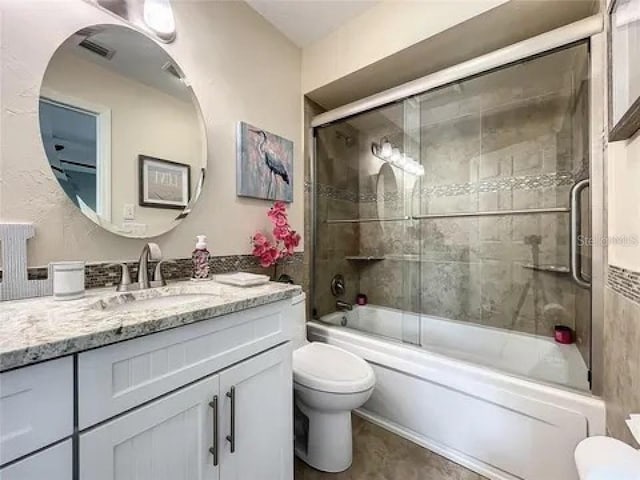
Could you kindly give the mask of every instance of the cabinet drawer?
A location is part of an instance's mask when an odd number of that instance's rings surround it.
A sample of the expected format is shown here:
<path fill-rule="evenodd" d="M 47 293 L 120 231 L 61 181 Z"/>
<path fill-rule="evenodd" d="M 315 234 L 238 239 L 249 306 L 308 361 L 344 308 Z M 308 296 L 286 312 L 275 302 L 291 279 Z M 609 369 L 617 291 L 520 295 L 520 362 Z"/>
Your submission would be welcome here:
<path fill-rule="evenodd" d="M 70 356 L 60 359 L 18 369 L 0 374 L 0 465 L 4 464 L 71 435 L 73 431 L 73 361 Z"/>
<path fill-rule="evenodd" d="M 159 396 L 290 339 L 291 335 L 291 301 L 282 301 L 182 327 L 86 352 L 79 355 L 78 363 L 79 413 L 79 428 L 84 429 Z"/>
<path fill-rule="evenodd" d="M 57 445 L 51 447 L 17 462 L 0 470 L 0 480 L 72 480 L 73 473 L 72 468 L 73 457 L 72 456 L 72 441 L 68 440 Z"/>

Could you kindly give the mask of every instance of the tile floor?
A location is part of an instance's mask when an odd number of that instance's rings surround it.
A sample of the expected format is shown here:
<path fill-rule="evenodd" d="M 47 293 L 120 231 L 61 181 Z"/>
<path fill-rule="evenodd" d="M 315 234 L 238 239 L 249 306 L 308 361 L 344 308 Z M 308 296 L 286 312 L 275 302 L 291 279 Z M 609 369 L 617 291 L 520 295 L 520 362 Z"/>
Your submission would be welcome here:
<path fill-rule="evenodd" d="M 347 471 L 336 474 L 323 473 L 313 469 L 297 459 L 295 465 L 295 480 L 486 480 L 485 478 L 413 443 L 387 431 L 353 414 L 354 457 L 352 467 Z"/>

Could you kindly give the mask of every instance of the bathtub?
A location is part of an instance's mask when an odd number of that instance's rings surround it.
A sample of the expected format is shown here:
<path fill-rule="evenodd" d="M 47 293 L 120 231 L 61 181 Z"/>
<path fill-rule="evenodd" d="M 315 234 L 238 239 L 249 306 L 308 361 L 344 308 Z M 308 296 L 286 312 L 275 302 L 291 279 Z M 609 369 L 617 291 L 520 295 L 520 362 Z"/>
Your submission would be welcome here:
<path fill-rule="evenodd" d="M 572 454 L 577 444 L 588 436 L 605 434 L 605 409 L 603 401 L 587 393 L 587 368 L 575 346 L 558 345 L 551 339 L 368 305 L 346 313 L 336 312 L 307 323 L 308 339 L 336 345 L 359 355 L 371 364 L 376 374 L 377 382 L 372 397 L 357 413 L 375 423 L 474 471 L 490 479 L 509 480 L 578 480 Z"/>

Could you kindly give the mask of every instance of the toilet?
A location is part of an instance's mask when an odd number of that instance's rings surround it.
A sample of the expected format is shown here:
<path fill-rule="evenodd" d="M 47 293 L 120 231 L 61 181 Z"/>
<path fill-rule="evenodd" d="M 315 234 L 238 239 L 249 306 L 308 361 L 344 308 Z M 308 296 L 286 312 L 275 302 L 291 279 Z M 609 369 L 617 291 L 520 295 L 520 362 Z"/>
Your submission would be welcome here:
<path fill-rule="evenodd" d="M 629 445 L 613 438 L 601 436 L 593 436 L 585 439 L 579 443 L 575 450 L 575 461 L 578 472 L 579 480 L 640 480 L 640 452 Z"/>
<path fill-rule="evenodd" d="M 292 299 L 295 321 L 293 365 L 295 445 L 295 454 L 307 464 L 320 471 L 336 473 L 348 469 L 352 462 L 352 440 L 351 411 L 361 406 L 369 399 L 375 385 L 375 375 L 370 365 L 360 357 L 337 347 L 319 342 L 308 342 L 306 338 L 306 305 L 304 293 Z"/>

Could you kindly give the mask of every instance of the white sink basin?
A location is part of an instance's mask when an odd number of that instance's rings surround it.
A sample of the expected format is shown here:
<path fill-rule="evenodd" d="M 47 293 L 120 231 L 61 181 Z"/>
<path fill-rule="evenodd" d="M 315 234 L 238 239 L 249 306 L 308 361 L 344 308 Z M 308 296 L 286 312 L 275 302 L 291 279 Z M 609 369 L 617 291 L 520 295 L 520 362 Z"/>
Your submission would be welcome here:
<path fill-rule="evenodd" d="M 609 437 L 598 436 L 585 439 L 576 447 L 575 458 L 580 480 L 640 480 L 640 452 L 620 441 Z"/>
<path fill-rule="evenodd" d="M 209 294 L 175 294 L 173 295 L 164 295 L 146 298 L 140 298 L 124 295 L 105 302 L 101 300 L 94 308 L 104 311 L 111 312 L 136 312 L 152 310 L 163 310 L 168 308 L 177 307 L 209 300 L 215 297 L 215 295 Z"/>

